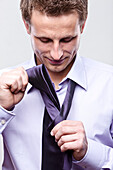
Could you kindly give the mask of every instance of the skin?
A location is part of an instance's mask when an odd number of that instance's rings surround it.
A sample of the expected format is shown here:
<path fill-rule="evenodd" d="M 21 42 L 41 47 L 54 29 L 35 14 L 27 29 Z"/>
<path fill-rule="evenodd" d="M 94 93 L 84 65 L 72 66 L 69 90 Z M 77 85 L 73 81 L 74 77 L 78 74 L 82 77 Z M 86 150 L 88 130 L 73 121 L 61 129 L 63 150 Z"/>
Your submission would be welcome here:
<path fill-rule="evenodd" d="M 24 19 L 24 22 L 27 32 L 30 36 L 33 49 L 37 57 L 37 64 L 44 63 L 50 75 L 51 79 L 55 83 L 55 88 L 58 89 L 58 85 L 61 81 L 67 74 L 70 70 L 72 66 L 75 59 L 75 55 L 78 51 L 81 34 L 83 30 L 85 23 L 80 25 L 78 16 L 76 12 L 66 15 L 64 15 L 57 17 L 49 17 L 37 11 L 33 11 L 31 19 L 31 24 L 27 23 Z M 50 135 L 55 136 L 55 140 L 60 148 L 62 152 L 69 150 L 73 150 L 73 155 L 76 160 L 81 160 L 85 155 L 87 151 L 88 145 L 84 127 L 82 122 L 73 121 L 69 120 L 65 120 L 57 124 L 52 130 Z M 6 109 L 9 110 L 15 105 L 20 102 L 24 95 L 25 90 L 28 83 L 28 77 L 26 72 L 22 67 L 17 69 L 13 70 L 3 74 L 0 77 L 0 105 Z"/>
<path fill-rule="evenodd" d="M 67 74 L 71 68 L 73 64 L 75 56 L 79 47 L 80 37 L 83 30 L 84 24 L 80 28 L 79 20 L 78 16 L 76 12 L 68 15 L 64 15 L 57 17 L 48 17 L 44 14 L 42 14 L 38 11 L 34 11 L 32 15 L 31 22 L 30 26 L 26 21 L 24 21 L 28 34 L 30 34 L 33 49 L 37 57 L 37 62 L 38 64 L 42 63 L 45 64 L 46 68 L 47 68 L 51 78 L 55 85 L 56 89 L 58 89 L 58 85 L 61 81 Z"/>
<path fill-rule="evenodd" d="M 53 136 L 55 136 L 55 141 L 57 141 L 57 143 L 60 148 L 62 152 L 64 152 L 68 150 L 73 150 L 73 157 L 78 161 L 82 159 L 85 155 L 87 151 L 88 145 L 87 139 L 86 136 L 84 127 L 82 123 L 82 122 L 79 121 L 65 120 L 63 121 L 58 124 L 52 129 L 51 134 Z"/>
<path fill-rule="evenodd" d="M 22 99 L 24 95 L 25 90 L 28 83 L 28 77 L 26 71 L 25 72 L 24 68 L 20 67 L 20 68 L 15 69 L 8 72 L 4 72 L 0 77 L 0 105 L 4 108 L 8 110 L 9 110 L 22 100 Z"/>

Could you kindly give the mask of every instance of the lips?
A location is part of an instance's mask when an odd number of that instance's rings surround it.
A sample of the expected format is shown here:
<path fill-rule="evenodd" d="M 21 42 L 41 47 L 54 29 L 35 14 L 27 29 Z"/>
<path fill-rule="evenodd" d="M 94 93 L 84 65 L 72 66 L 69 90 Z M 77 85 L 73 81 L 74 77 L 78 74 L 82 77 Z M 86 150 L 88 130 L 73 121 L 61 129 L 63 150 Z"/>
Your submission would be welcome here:
<path fill-rule="evenodd" d="M 50 64 L 55 65 L 59 65 L 63 63 L 64 61 L 64 59 L 56 60 L 52 60 L 47 58 Z"/>

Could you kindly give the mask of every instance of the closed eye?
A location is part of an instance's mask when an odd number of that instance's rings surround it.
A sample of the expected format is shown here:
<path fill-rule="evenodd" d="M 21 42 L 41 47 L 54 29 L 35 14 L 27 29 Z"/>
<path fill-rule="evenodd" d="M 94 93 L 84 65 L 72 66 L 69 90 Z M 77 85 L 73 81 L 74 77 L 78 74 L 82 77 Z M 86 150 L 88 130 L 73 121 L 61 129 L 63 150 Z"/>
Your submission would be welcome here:
<path fill-rule="evenodd" d="M 66 43 L 70 42 L 78 36 L 74 36 L 76 37 L 69 37 L 63 38 L 59 41 L 65 43 Z"/>
<path fill-rule="evenodd" d="M 48 43 L 52 41 L 51 39 L 43 37 L 40 38 L 40 37 L 37 38 L 43 43 Z"/>

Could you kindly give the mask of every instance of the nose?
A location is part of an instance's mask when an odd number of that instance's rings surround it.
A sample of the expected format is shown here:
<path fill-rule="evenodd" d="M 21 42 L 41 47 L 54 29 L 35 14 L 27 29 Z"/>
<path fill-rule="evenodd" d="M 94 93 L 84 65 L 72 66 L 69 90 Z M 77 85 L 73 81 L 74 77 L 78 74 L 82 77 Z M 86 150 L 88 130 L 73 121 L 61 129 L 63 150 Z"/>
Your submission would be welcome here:
<path fill-rule="evenodd" d="M 63 52 L 60 46 L 60 42 L 56 40 L 56 41 L 53 42 L 52 48 L 50 52 L 51 57 L 55 60 L 58 60 L 62 57 L 63 53 Z"/>

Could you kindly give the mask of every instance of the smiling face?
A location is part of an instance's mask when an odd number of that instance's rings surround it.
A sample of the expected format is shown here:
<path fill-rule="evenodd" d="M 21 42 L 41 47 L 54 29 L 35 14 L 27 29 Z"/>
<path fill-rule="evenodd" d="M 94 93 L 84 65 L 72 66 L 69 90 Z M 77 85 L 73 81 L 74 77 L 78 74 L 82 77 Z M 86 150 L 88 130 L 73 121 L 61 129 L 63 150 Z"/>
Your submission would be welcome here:
<path fill-rule="evenodd" d="M 35 10 L 32 12 L 31 23 L 30 25 L 24 21 L 27 31 L 30 35 L 33 49 L 37 57 L 37 62 L 38 64 L 43 63 L 46 67 L 48 70 L 50 74 L 57 73 L 63 73 L 65 77 L 66 75 L 72 66 L 73 62 L 74 62 L 75 56 L 79 47 L 79 44 L 81 33 L 83 30 L 83 25 L 81 29 L 81 26 L 79 22 L 79 18 L 76 12 L 70 14 L 58 16 L 58 17 L 47 16 L 46 14 L 43 14 Z"/>

